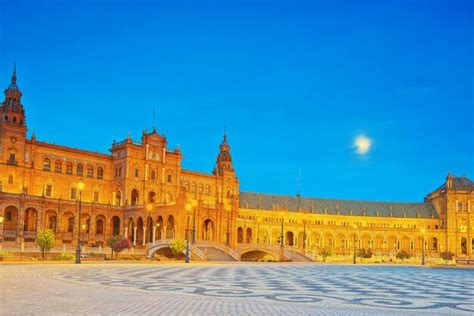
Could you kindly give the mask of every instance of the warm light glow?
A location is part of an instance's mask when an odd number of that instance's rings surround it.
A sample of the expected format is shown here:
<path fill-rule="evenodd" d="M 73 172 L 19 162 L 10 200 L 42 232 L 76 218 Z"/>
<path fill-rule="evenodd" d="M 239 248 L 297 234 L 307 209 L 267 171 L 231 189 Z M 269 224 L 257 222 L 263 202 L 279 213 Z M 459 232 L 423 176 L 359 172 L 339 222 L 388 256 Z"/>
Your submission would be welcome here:
<path fill-rule="evenodd" d="M 146 207 L 147 211 L 152 211 L 153 207 L 153 204 L 147 204 Z"/>
<path fill-rule="evenodd" d="M 357 229 L 357 225 L 355 223 L 353 226 L 354 229 Z"/>
<path fill-rule="evenodd" d="M 424 234 L 426 233 L 426 231 L 423 227 L 421 230 L 421 234 L 425 235 Z"/>
<path fill-rule="evenodd" d="M 82 224 L 82 229 L 85 230 L 86 230 L 86 224 Z"/>
<path fill-rule="evenodd" d="M 354 142 L 354 146 L 358 155 L 363 155 L 367 154 L 370 149 L 372 145 L 372 140 L 369 138 L 363 135 L 358 135 L 360 136 L 357 136 Z"/>
<path fill-rule="evenodd" d="M 159 227 L 160 225 L 160 223 L 157 223 L 156 226 Z"/>
<path fill-rule="evenodd" d="M 186 202 L 185 208 L 188 212 L 192 210 L 192 204 L 188 202 L 187 204 Z"/>
<path fill-rule="evenodd" d="M 0 224 L 3 224 L 4 218 L 3 216 L 0 216 Z"/>
<path fill-rule="evenodd" d="M 84 189 L 85 185 L 83 181 L 81 180 L 79 180 L 78 184 L 77 182 L 77 187 L 79 191 L 82 191 Z"/>

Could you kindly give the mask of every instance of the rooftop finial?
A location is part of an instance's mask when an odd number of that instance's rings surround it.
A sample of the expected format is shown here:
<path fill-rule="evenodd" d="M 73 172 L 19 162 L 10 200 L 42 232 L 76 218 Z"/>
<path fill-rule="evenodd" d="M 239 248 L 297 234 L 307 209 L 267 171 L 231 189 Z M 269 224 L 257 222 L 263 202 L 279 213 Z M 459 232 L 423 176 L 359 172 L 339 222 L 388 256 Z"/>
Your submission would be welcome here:
<path fill-rule="evenodd" d="M 227 138 L 226 129 L 226 126 L 224 126 L 224 142 Z"/>
<path fill-rule="evenodd" d="M 14 84 L 16 84 L 16 78 L 17 80 L 16 73 L 16 61 L 14 64 L 13 74 L 12 75 L 11 82 Z"/>

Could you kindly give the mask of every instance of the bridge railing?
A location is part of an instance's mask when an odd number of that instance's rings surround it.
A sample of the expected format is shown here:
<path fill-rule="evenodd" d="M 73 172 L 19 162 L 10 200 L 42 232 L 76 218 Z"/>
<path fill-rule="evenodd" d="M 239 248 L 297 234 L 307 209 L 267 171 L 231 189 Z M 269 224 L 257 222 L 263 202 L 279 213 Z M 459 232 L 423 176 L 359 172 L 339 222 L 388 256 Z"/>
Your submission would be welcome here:
<path fill-rule="evenodd" d="M 227 245 L 218 242 L 212 241 L 198 241 L 196 244 L 197 246 L 204 247 L 208 246 L 213 247 L 219 249 L 228 254 L 233 258 L 238 261 L 241 261 L 240 254 Z"/>

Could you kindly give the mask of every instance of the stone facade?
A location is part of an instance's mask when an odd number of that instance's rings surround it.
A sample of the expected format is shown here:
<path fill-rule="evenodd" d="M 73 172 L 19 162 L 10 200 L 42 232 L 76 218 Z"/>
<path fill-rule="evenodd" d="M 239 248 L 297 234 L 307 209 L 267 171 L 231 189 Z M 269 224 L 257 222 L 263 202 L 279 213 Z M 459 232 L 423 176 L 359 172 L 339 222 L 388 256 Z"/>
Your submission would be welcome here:
<path fill-rule="evenodd" d="M 162 239 L 185 239 L 188 231 L 198 241 L 207 241 L 228 246 L 242 254 L 261 251 L 271 252 L 283 243 L 284 248 L 295 253 L 313 256 L 328 248 L 335 254 L 348 255 L 356 248 L 371 248 L 377 255 L 391 257 L 402 249 L 417 255 L 422 251 L 422 240 L 429 255 L 436 256 L 447 249 L 459 257 L 474 256 L 474 184 L 468 178 L 448 175 L 445 184 L 427 196 L 423 203 L 390 203 L 316 199 L 240 192 L 226 134 L 221 143 L 214 170 L 210 174 L 181 169 L 181 150 L 168 148 L 166 138 L 154 130 L 149 133 L 144 131 L 139 142 L 129 138 L 112 144 L 109 155 L 51 144 L 26 137 L 27 128 L 25 111 L 21 101 L 22 93 L 16 83 L 15 70 L 10 84 L 5 91 L 5 101 L 1 104 L 0 131 L 0 214 L 4 220 L 0 230 L 3 245 L 35 244 L 36 232 L 47 227 L 54 230 L 59 244 L 76 245 L 79 226 L 84 244 L 91 246 L 104 245 L 110 236 L 119 235 L 131 239 L 136 248 L 145 247 L 147 243 Z M 80 223 L 77 223 L 79 204 L 81 208 Z M 85 185 L 82 191 L 77 185 L 81 182 Z"/>

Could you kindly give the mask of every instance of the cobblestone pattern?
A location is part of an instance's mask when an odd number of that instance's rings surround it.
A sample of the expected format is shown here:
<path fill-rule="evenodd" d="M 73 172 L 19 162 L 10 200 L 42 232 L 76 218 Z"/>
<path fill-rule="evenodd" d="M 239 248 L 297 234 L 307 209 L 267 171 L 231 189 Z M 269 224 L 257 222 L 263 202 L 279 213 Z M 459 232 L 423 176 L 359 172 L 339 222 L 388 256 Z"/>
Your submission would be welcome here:
<path fill-rule="evenodd" d="M 474 313 L 474 271 L 433 269 L 410 267 L 344 266 L 291 264 L 259 265 L 234 264 L 212 265 L 120 265 L 45 265 L 1 265 L 1 315 L 26 314 L 181 314 L 219 315 L 226 314 L 280 315 L 297 314 L 357 315 L 373 314 L 396 315 L 424 314 L 457 315 Z"/>

